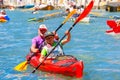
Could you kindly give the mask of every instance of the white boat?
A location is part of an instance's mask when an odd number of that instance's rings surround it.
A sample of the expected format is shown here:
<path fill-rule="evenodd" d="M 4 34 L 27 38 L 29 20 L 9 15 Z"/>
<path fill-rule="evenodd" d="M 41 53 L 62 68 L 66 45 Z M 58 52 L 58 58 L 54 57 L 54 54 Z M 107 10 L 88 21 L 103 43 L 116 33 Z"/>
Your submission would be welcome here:
<path fill-rule="evenodd" d="M 86 17 L 79 22 L 81 23 L 90 23 L 90 16 Z M 73 21 L 73 22 L 77 19 L 73 17 L 69 19 L 71 20 L 69 21 Z"/>

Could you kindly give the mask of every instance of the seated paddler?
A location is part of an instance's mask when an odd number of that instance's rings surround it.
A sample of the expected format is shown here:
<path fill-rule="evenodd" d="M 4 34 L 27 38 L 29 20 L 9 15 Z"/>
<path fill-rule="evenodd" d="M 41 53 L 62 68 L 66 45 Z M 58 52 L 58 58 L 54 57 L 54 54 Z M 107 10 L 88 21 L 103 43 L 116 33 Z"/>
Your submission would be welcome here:
<path fill-rule="evenodd" d="M 63 50 L 62 47 L 65 44 L 69 42 L 71 38 L 71 35 L 70 32 L 67 31 L 65 32 L 66 38 L 62 40 L 58 46 L 56 46 L 57 45 L 58 41 L 55 40 L 54 38 L 55 36 L 53 32 L 47 32 L 45 33 L 44 38 L 45 38 L 45 46 L 43 48 L 41 52 L 41 55 L 39 59 L 40 62 L 42 62 L 44 59 L 48 54 L 51 54 L 47 57 L 47 60 L 49 58 L 49 59 L 54 59 L 56 56 L 63 55 L 64 53 L 63 53 Z M 51 51 L 55 47 L 55 49 L 52 51 L 52 53 L 50 53 Z M 56 46 L 56 47 L 55 46 Z"/>

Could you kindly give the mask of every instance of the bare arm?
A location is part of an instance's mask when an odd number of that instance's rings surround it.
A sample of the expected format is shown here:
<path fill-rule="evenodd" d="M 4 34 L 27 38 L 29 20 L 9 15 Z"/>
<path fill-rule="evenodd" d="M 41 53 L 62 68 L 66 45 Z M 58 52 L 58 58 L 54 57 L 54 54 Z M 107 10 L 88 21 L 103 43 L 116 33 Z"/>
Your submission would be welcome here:
<path fill-rule="evenodd" d="M 58 34 L 54 31 L 53 30 L 54 38 L 55 40 L 59 40 L 59 38 Z"/>
<path fill-rule="evenodd" d="M 41 55 L 39 59 L 40 62 L 44 62 L 43 61 L 45 57 L 46 56 Z"/>
<path fill-rule="evenodd" d="M 39 59 L 40 62 L 44 62 L 43 61 L 45 57 L 46 54 L 47 56 L 47 52 L 45 48 L 43 48 L 41 52 L 41 55 Z"/>
<path fill-rule="evenodd" d="M 36 47 L 36 46 L 37 45 L 32 45 L 31 48 L 31 52 L 36 53 L 40 50 L 37 48 Z"/>
<path fill-rule="evenodd" d="M 66 34 L 66 38 L 63 40 L 62 40 L 61 44 L 62 42 L 62 46 L 63 45 L 67 43 L 71 40 L 71 36 L 70 32 L 66 31 L 65 34 Z"/>

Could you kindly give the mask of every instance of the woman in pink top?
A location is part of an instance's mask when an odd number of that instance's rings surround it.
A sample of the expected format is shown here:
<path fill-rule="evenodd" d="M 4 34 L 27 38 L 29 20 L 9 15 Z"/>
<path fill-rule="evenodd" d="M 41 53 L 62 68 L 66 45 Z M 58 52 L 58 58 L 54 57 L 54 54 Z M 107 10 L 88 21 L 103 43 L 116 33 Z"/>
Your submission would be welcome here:
<path fill-rule="evenodd" d="M 44 45 L 44 36 L 43 36 L 46 31 L 47 33 L 47 27 L 43 24 L 39 26 L 38 31 L 38 36 L 37 36 L 32 39 L 31 52 L 34 53 L 40 52 L 42 48 Z"/>
<path fill-rule="evenodd" d="M 46 33 L 48 29 L 47 28 L 44 24 L 43 24 L 39 26 L 38 31 L 38 36 L 34 37 L 32 40 L 32 42 L 31 49 L 30 49 L 32 53 L 40 53 L 42 49 L 43 45 L 44 47 L 44 40 L 45 42 L 44 37 L 45 31 Z M 57 34 L 55 33 L 54 32 L 55 36 L 55 40 L 58 40 L 59 38 Z"/>

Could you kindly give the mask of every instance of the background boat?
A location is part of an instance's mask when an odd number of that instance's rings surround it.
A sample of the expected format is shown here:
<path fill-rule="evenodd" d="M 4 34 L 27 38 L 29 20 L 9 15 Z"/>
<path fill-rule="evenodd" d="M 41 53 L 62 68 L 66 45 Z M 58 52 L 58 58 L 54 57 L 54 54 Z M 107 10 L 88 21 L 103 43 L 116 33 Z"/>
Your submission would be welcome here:
<path fill-rule="evenodd" d="M 33 8 L 34 6 L 34 4 L 27 4 L 23 7 L 26 8 Z"/>
<path fill-rule="evenodd" d="M 91 19 L 89 15 L 88 17 L 86 17 L 79 22 L 81 23 L 90 23 L 91 21 Z M 70 20 L 68 20 L 74 22 L 76 19 L 77 18 L 70 18 Z"/>
<path fill-rule="evenodd" d="M 54 8 L 55 7 L 51 5 L 47 5 L 44 7 L 40 7 L 39 10 L 53 10 Z"/>

